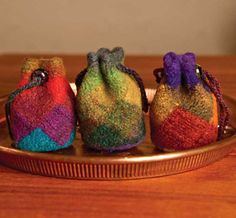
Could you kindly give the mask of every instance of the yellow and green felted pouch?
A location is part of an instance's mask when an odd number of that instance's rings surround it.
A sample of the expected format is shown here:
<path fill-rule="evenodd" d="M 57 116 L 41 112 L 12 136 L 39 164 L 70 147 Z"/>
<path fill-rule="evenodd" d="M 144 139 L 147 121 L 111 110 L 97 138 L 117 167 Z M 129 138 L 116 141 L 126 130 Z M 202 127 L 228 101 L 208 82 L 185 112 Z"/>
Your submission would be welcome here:
<path fill-rule="evenodd" d="M 103 48 L 99 49 L 96 53 L 89 53 L 87 57 L 88 64 L 87 68 L 78 75 L 76 80 L 77 92 L 77 113 L 81 135 L 85 146 L 96 150 L 113 151 L 119 151 L 128 149 L 137 145 L 143 140 L 145 133 L 145 128 L 143 115 L 143 111 L 147 111 L 147 100 L 142 80 L 136 72 L 128 68 L 123 65 L 124 59 L 124 52 L 122 48 L 117 47 L 110 51 L 110 50 Z"/>

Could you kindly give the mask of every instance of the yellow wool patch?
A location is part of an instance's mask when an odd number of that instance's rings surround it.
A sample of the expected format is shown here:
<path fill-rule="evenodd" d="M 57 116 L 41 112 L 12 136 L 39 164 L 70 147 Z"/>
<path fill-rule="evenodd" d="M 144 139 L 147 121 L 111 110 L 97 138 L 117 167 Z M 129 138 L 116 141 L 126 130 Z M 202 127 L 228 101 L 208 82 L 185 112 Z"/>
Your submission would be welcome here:
<path fill-rule="evenodd" d="M 167 85 L 161 84 L 157 87 L 156 92 L 156 93 L 150 107 L 150 115 L 155 122 L 155 123 L 159 125 L 162 121 L 164 121 L 175 108 L 179 106 L 179 104 L 176 98 L 175 93 L 178 91 L 172 91 Z"/>
<path fill-rule="evenodd" d="M 105 120 L 107 115 L 115 103 L 114 98 L 114 97 L 107 92 L 106 87 L 104 84 L 100 84 L 102 85 L 96 87 L 95 89 L 90 92 L 87 93 L 86 98 L 78 93 L 77 99 L 81 103 L 79 104 L 84 106 L 77 108 L 79 109 L 79 113 L 84 114 L 86 114 L 86 118 L 89 119 L 89 118 L 94 119 L 94 117 L 101 122 Z"/>
<path fill-rule="evenodd" d="M 124 77 L 128 85 L 128 92 L 127 90 L 125 97 L 124 95 L 123 100 L 131 104 L 135 105 L 139 107 L 142 105 L 141 95 L 140 90 L 135 80 L 128 75 L 124 73 L 123 72 L 123 77 Z"/>
<path fill-rule="evenodd" d="M 40 63 L 39 59 L 30 58 L 26 58 L 23 63 L 22 65 L 21 72 L 23 74 L 31 74 L 33 70 L 38 69 L 40 65 L 39 63 Z"/>
<path fill-rule="evenodd" d="M 24 74 L 30 75 L 33 71 L 39 68 L 42 68 L 49 72 L 51 76 L 62 75 L 66 75 L 64 65 L 62 59 L 57 57 L 53 57 L 48 59 L 44 58 L 37 59 L 33 58 L 29 58 L 25 59 L 21 69 L 21 73 Z"/>

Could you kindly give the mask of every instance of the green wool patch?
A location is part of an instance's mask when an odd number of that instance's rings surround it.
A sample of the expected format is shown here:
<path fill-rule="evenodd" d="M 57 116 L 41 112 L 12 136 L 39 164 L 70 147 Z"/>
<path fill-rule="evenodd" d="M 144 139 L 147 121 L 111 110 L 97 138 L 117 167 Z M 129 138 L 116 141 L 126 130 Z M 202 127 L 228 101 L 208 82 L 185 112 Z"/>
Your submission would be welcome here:
<path fill-rule="evenodd" d="M 86 144 L 91 145 L 89 144 L 96 145 L 98 146 L 96 147 L 102 147 L 107 148 L 111 147 L 118 146 L 121 144 L 123 144 L 122 139 L 122 137 L 119 131 L 116 130 L 107 126 L 108 125 L 103 124 L 96 128 L 94 128 L 90 135 L 90 137 L 86 137 L 85 145 Z"/>
<path fill-rule="evenodd" d="M 97 67 L 92 67 L 94 68 L 89 68 L 87 73 L 84 78 L 83 83 L 81 85 L 81 90 L 83 90 L 83 95 L 85 95 L 87 94 L 97 87 L 103 84 L 104 83 L 103 80 L 102 76 L 99 71 L 99 68 Z"/>

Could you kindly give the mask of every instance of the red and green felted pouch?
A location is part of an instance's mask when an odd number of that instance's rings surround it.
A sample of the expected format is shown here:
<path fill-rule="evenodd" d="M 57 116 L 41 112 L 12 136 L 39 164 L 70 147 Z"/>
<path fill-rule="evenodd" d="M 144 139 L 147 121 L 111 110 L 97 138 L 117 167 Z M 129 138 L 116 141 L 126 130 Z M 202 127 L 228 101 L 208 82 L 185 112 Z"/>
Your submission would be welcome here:
<path fill-rule="evenodd" d="M 164 68 L 155 70 L 154 73 L 158 83 L 156 93 L 150 107 L 150 114 L 151 136 L 153 143 L 159 148 L 165 150 L 180 150 L 198 147 L 211 143 L 222 138 L 224 128 L 228 122 L 229 118 L 228 108 L 226 107 L 222 98 L 218 83 L 212 75 L 202 70 L 201 67 L 196 64 L 196 56 L 192 53 L 187 53 L 183 55 L 177 55 L 171 51 L 164 56 Z"/>
<path fill-rule="evenodd" d="M 145 92 L 141 78 L 138 75 L 135 71 L 128 68 L 123 65 L 124 57 L 124 52 L 122 48 L 115 48 L 111 51 L 102 47 L 97 53 L 89 53 L 87 57 L 88 65 L 86 69 L 79 74 L 76 80 L 77 90 L 77 111 L 81 135 L 84 143 L 87 147 L 98 150 L 111 151 L 116 151 L 128 149 L 135 146 L 143 140 L 145 133 L 145 128 L 144 124 L 143 111 L 147 111 L 147 101 Z"/>
<path fill-rule="evenodd" d="M 15 142 L 15 146 L 20 149 L 38 152 L 52 151 L 64 148 L 70 146 L 75 136 L 75 127 L 76 123 L 75 112 L 75 96 L 68 82 L 65 77 L 65 71 L 63 63 L 60 58 L 44 59 L 30 59 L 25 60 L 22 67 L 21 80 L 18 86 L 18 89 L 11 93 L 11 94 L 6 105 L 6 115 L 11 136 Z"/>

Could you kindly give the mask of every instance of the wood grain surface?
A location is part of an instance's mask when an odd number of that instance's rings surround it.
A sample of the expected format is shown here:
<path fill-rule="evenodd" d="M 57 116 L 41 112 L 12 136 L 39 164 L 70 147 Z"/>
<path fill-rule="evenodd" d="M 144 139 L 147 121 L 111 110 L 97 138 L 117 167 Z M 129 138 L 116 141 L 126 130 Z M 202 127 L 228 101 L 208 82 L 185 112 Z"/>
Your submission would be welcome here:
<path fill-rule="evenodd" d="M 27 174 L 10 169 L 0 165 L 0 217 L 116 217 L 210 217 L 236 217 L 236 149 L 231 154 L 219 161 L 204 168 L 182 174 L 165 177 L 149 179 L 126 181 L 92 181 L 66 180 L 54 178 L 50 178 Z M 205 69 L 214 74 L 221 83 L 222 91 L 226 94 L 236 98 L 236 56 L 218 57 L 199 57 L 198 62 Z M 24 58 L 33 55 L 2 55 L 0 58 L 0 96 L 5 95 L 15 88 L 20 75 L 20 70 L 21 64 Z M 146 87 L 151 88 L 155 88 L 155 82 L 152 72 L 154 68 L 162 66 L 162 57 L 149 57 L 133 56 L 126 59 L 126 65 L 137 70 L 143 79 Z M 68 79 L 73 82 L 77 73 L 86 66 L 86 60 L 85 56 L 73 56 L 57 55 L 63 57 L 67 71 Z M 49 57 L 45 55 L 42 57 Z"/>

